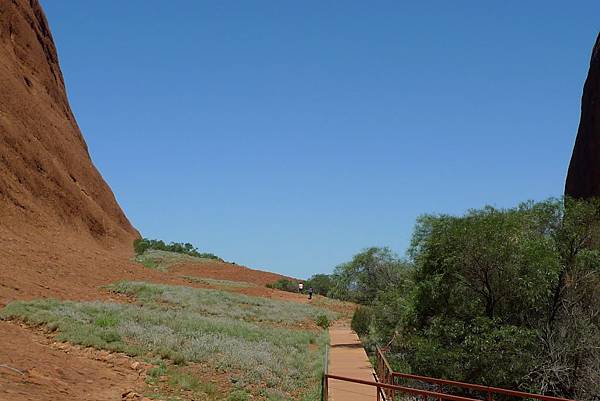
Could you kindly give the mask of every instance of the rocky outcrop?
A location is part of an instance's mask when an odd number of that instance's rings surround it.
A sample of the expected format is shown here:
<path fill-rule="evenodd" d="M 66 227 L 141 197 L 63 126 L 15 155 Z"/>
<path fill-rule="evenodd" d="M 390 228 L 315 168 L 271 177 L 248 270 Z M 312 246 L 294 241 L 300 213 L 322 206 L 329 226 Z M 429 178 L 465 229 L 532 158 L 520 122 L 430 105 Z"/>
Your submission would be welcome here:
<path fill-rule="evenodd" d="M 131 247 L 131 241 L 138 235 L 117 203 L 111 190 L 92 163 L 86 144 L 69 105 L 55 46 L 46 18 L 38 0 L 0 0 L 0 239 L 9 237 L 16 240 L 25 234 L 31 241 L 32 233 L 50 236 L 74 234 L 70 237 L 94 242 L 105 247 Z"/>
<path fill-rule="evenodd" d="M 588 75 L 584 87 L 582 99 L 580 124 L 568 172 L 564 194 L 576 198 L 591 198 L 600 196 L 600 34 L 596 41 L 592 54 Z"/>

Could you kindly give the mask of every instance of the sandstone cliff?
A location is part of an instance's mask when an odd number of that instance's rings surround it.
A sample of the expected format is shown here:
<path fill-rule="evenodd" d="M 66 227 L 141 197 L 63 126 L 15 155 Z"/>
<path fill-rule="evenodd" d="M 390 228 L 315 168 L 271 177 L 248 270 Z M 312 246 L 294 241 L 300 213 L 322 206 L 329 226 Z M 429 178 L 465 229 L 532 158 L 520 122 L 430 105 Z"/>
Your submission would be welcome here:
<path fill-rule="evenodd" d="M 18 242 L 23 236 L 38 242 L 45 237 L 70 235 L 72 240 L 92 241 L 103 247 L 130 248 L 132 240 L 138 235 L 117 203 L 111 190 L 92 163 L 86 144 L 70 108 L 54 42 L 45 16 L 38 0 L 0 0 L 0 236 Z"/>
<path fill-rule="evenodd" d="M 600 196 L 600 34 L 594 46 L 591 59 L 589 72 L 584 87 L 582 99 L 580 124 L 568 172 L 565 189 L 565 194 L 575 198 L 587 198 Z"/>

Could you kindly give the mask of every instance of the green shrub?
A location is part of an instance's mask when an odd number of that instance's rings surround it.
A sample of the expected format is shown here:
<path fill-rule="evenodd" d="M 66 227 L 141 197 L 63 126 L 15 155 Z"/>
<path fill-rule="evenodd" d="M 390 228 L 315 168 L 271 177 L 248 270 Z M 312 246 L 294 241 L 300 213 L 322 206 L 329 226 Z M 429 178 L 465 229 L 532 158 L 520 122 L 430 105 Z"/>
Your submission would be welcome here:
<path fill-rule="evenodd" d="M 136 255 L 141 255 L 148 250 L 158 250 L 178 253 L 205 259 L 211 259 L 223 261 L 223 259 L 211 253 L 201 253 L 191 243 L 180 243 L 172 242 L 168 244 L 161 240 L 155 240 L 144 238 L 139 238 L 134 240 L 133 245 Z"/>
<path fill-rule="evenodd" d="M 298 292 L 298 282 L 283 278 L 281 278 L 275 282 L 270 284 L 265 285 L 269 288 L 285 291 L 290 292 Z"/>
<path fill-rule="evenodd" d="M 328 329 L 329 328 L 331 323 L 330 322 L 329 318 L 326 315 L 322 314 L 316 317 L 315 321 L 318 326 L 324 329 Z"/>
<path fill-rule="evenodd" d="M 152 368 L 148 370 L 147 374 L 147 378 L 146 381 L 150 383 L 153 383 L 162 376 L 166 375 L 167 371 L 166 365 L 163 361 L 159 361 L 157 366 Z"/>
<path fill-rule="evenodd" d="M 233 390 L 229 395 L 227 399 L 227 401 L 249 401 L 250 397 L 248 393 L 243 390 Z"/>
<path fill-rule="evenodd" d="M 355 311 L 351 323 L 351 327 L 359 336 L 363 336 L 368 334 L 370 326 L 372 321 L 373 315 L 372 309 L 368 307 L 364 306 L 359 306 Z"/>

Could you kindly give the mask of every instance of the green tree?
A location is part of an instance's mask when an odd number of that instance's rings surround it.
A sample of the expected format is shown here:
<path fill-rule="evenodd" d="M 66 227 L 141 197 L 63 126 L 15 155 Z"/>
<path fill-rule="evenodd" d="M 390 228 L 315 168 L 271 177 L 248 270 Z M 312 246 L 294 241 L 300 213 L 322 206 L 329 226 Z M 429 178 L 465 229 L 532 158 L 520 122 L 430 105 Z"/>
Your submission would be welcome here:
<path fill-rule="evenodd" d="M 409 293 L 389 288 L 375 299 L 374 305 L 376 317 L 372 326 L 380 341 L 391 342 L 397 361 L 417 373 L 491 385 L 524 389 L 580 399 L 594 399 L 600 392 L 600 260 L 598 232 L 600 203 L 596 201 L 552 200 L 537 203 L 529 202 L 510 209 L 484 208 L 467 212 L 464 216 L 428 215 L 418 219 L 410 251 L 411 260 L 414 265 L 414 285 Z"/>
<path fill-rule="evenodd" d="M 312 287 L 315 293 L 320 295 L 327 296 L 331 289 L 333 285 L 333 281 L 330 275 L 324 274 L 314 274 L 310 279 L 305 282 L 304 287 L 308 289 Z"/>
<path fill-rule="evenodd" d="M 407 264 L 403 261 L 388 248 L 371 247 L 366 249 L 353 257 L 352 261 L 337 266 L 332 276 L 333 285 L 330 291 L 330 295 L 335 298 L 352 301 L 364 304 L 369 304 L 373 302 L 379 292 L 384 290 L 389 287 L 393 287 L 401 283 L 408 268 Z"/>

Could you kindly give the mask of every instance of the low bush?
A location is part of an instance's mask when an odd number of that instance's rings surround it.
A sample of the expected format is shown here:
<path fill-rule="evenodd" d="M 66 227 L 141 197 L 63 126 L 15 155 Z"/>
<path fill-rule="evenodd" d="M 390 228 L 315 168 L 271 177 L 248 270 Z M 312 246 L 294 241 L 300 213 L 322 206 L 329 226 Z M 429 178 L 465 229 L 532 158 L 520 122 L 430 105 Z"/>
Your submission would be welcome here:
<path fill-rule="evenodd" d="M 372 321 L 373 315 L 372 309 L 368 307 L 364 306 L 359 306 L 355 311 L 351 323 L 351 327 L 359 336 L 363 336 L 368 334 L 370 326 Z"/>
<path fill-rule="evenodd" d="M 249 395 L 246 391 L 242 390 L 233 390 L 229 395 L 227 399 L 227 401 L 247 401 L 251 400 Z"/>
<path fill-rule="evenodd" d="M 298 282 L 283 278 L 281 278 L 275 282 L 265 285 L 269 288 L 290 292 L 298 292 L 299 286 Z"/>
<path fill-rule="evenodd" d="M 326 330 L 327 329 L 329 328 L 331 323 L 330 322 L 329 318 L 326 315 L 322 314 L 316 317 L 315 321 L 318 326 Z"/>

